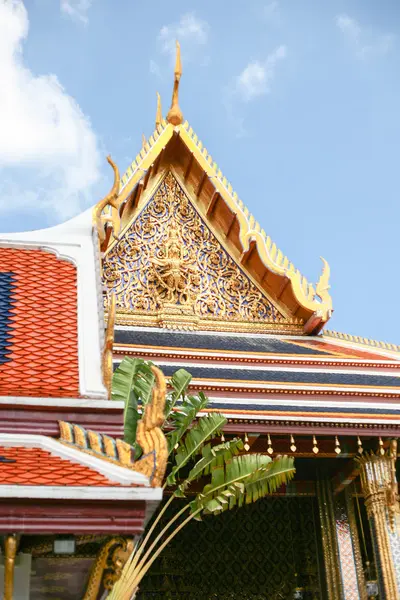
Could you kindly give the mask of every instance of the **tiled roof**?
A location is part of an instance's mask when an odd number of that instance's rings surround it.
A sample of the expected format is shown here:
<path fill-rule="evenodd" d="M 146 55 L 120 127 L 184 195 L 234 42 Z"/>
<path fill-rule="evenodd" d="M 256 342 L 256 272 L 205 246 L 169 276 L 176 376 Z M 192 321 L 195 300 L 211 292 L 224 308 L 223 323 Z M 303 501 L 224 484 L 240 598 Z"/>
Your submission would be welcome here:
<path fill-rule="evenodd" d="M 0 248 L 0 396 L 73 397 L 79 397 L 78 341 L 77 318 L 77 292 L 76 269 L 74 264 L 58 258 L 52 253 L 38 249 Z"/>
<path fill-rule="evenodd" d="M 295 384 L 313 385 L 370 386 L 375 388 L 393 388 L 397 393 L 400 387 L 400 376 L 395 373 L 391 376 L 369 371 L 365 369 L 363 373 L 344 372 L 340 370 L 330 371 L 299 369 L 274 370 L 267 368 L 250 368 L 245 364 L 238 367 L 207 365 L 203 366 L 195 365 L 188 367 L 185 363 L 183 367 L 189 369 L 193 379 L 199 380 L 223 381 L 227 383 L 244 382 L 259 384 Z M 176 364 L 172 365 L 162 365 L 163 373 L 169 378 L 179 368 Z"/>
<path fill-rule="evenodd" d="M 305 336 L 303 340 L 286 337 L 277 337 L 262 335 L 238 335 L 220 334 L 206 335 L 202 332 L 177 332 L 169 330 L 136 330 L 121 329 L 115 328 L 115 345 L 123 344 L 156 348 L 161 348 L 197 350 L 206 350 L 228 352 L 262 353 L 266 359 L 270 355 L 281 355 L 297 357 L 322 357 L 335 356 L 375 359 L 383 359 L 384 357 L 370 350 L 354 349 L 336 345 L 325 338 L 311 338 Z"/>
<path fill-rule="evenodd" d="M 0 447 L 0 454 L 2 458 L 0 466 L 0 485 L 69 486 L 114 486 L 119 485 L 96 471 L 82 464 L 64 459 L 40 448 L 16 447 Z"/>

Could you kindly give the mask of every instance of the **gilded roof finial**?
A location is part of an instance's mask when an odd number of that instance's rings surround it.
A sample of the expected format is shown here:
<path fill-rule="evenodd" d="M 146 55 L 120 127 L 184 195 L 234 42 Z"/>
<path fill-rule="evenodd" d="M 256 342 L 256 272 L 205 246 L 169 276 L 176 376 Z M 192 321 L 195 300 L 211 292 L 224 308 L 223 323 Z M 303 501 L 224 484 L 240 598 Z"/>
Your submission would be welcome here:
<path fill-rule="evenodd" d="M 146 138 L 143 132 L 142 137 L 142 148 L 144 148 L 147 142 Z"/>
<path fill-rule="evenodd" d="M 118 200 L 118 196 L 120 184 L 120 178 L 119 169 L 109 155 L 106 159 L 113 169 L 114 173 L 114 183 L 109 193 L 99 202 L 98 202 L 94 208 L 94 216 L 101 245 L 106 241 L 106 233 L 105 226 L 107 222 L 111 221 L 112 225 L 112 234 L 114 239 L 118 239 L 120 228 L 120 222 Z M 102 215 L 103 211 L 107 206 L 111 206 L 111 215 Z"/>
<path fill-rule="evenodd" d="M 178 41 L 176 41 L 176 52 L 175 75 L 173 91 L 171 107 L 167 115 L 167 121 L 173 125 L 178 125 L 182 124 L 183 120 L 183 115 L 181 110 L 179 106 L 179 84 L 182 73 L 181 59 L 180 52 L 180 45 Z"/>
<path fill-rule="evenodd" d="M 161 125 L 162 123 L 162 117 L 161 98 L 159 92 L 157 92 L 157 107 L 155 125 L 157 130 Z"/>

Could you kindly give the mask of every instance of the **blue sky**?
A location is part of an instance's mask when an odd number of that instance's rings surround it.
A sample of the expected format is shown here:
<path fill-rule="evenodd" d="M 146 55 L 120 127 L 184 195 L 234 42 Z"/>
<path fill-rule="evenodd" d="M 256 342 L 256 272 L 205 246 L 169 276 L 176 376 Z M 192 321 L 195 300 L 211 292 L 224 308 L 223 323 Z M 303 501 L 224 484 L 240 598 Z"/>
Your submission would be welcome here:
<path fill-rule="evenodd" d="M 165 115 L 170 101 L 173 76 L 172 46 L 176 37 L 181 41 L 183 68 L 180 103 L 185 116 L 233 186 L 273 240 L 311 282 L 318 280 L 321 254 L 329 261 L 335 313 L 329 327 L 347 333 L 400 343 L 399 303 L 400 141 L 400 3 L 396 0 L 260 0 L 139 2 L 123 0 L 0 0 L 0 230 L 9 231 L 32 229 L 58 223 L 97 201 L 111 185 L 111 174 L 104 157 L 110 152 L 123 172 L 141 147 L 141 134 L 150 135 L 154 126 L 156 91 L 161 93 Z"/>

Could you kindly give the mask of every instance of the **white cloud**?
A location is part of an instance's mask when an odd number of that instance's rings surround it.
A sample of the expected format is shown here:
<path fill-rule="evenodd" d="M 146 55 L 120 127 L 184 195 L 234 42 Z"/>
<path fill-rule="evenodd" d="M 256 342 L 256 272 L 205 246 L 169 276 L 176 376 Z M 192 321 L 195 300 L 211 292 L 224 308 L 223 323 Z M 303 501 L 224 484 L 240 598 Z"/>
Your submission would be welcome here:
<path fill-rule="evenodd" d="M 22 44 L 28 34 L 29 23 L 27 12 L 22 0 L 0 0 L 0 79 L 2 83 L 2 92 L 0 96 L 0 183 L 0 210 L 7 211 L 30 207 L 63 217 L 71 216 L 89 202 L 93 185 L 97 183 L 100 177 L 99 165 L 100 161 L 97 138 L 89 122 L 74 99 L 67 94 L 55 75 L 35 75 L 24 65 Z"/>
<path fill-rule="evenodd" d="M 263 13 L 264 17 L 268 20 L 274 21 L 277 19 L 279 10 L 279 3 L 277 0 L 273 0 L 263 7 Z"/>
<path fill-rule="evenodd" d="M 287 56 L 287 48 L 284 44 L 274 50 L 263 60 L 254 60 L 249 63 L 237 77 L 223 90 L 222 99 L 225 109 L 226 116 L 234 131 L 236 136 L 240 138 L 248 135 L 244 116 L 243 115 L 243 103 L 246 104 L 260 96 L 270 93 L 272 84 L 276 74 L 277 64 Z"/>
<path fill-rule="evenodd" d="M 240 98 L 245 101 L 249 101 L 261 95 L 269 93 L 271 89 L 271 84 L 275 76 L 277 63 L 286 57 L 287 51 L 286 46 L 281 45 L 268 55 L 267 59 L 262 62 L 258 61 L 254 61 L 248 64 L 242 72 L 236 77 L 236 91 Z"/>
<path fill-rule="evenodd" d="M 207 22 L 196 17 L 195 13 L 191 12 L 184 15 L 180 18 L 179 22 L 168 25 L 164 25 L 159 32 L 158 40 L 161 46 L 162 52 L 175 57 L 175 41 L 177 40 L 183 45 L 189 48 L 196 46 L 201 46 L 205 45 L 208 39 L 209 26 Z"/>
<path fill-rule="evenodd" d="M 87 14 L 92 4 L 92 0 L 60 0 L 60 8 L 62 12 L 72 18 L 85 24 L 89 23 Z"/>
<path fill-rule="evenodd" d="M 374 56 L 384 55 L 388 53 L 393 46 L 394 38 L 394 34 L 377 34 L 367 29 L 361 27 L 359 23 L 353 18 L 346 14 L 341 14 L 336 17 L 336 24 L 341 31 L 347 38 L 353 47 L 357 57 L 361 59 L 365 59 Z"/>

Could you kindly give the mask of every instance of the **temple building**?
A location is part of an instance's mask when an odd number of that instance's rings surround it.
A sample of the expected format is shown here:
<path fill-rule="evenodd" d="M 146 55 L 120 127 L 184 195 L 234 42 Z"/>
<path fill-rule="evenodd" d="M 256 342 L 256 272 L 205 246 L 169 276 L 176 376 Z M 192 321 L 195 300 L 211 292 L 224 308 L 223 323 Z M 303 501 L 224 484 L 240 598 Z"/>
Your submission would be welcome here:
<path fill-rule="evenodd" d="M 400 430 L 400 347 L 331 331 L 327 327 L 333 311 L 329 265 L 323 258 L 320 278 L 313 286 L 277 247 L 236 194 L 182 114 L 179 102 L 181 67 L 178 44 L 172 104 L 164 120 L 159 95 L 154 131 L 122 177 L 110 157 L 115 179 L 111 191 L 93 207 L 67 223 L 40 231 L 0 235 L 0 534 L 3 538 L 0 559 L 0 596 L 6 599 L 70 600 L 106 598 L 137 538 L 162 498 L 161 479 L 166 467 L 162 454 L 149 447 L 143 458 L 135 461 L 129 445 L 122 441 L 124 405 L 110 399 L 111 372 L 125 356 L 145 358 L 160 367 L 167 378 L 181 366 L 192 374 L 191 390 L 209 395 L 209 412 L 221 412 L 228 418 L 223 437 L 243 436 L 246 451 L 295 457 L 296 478 L 270 497 L 234 511 L 192 523 L 163 552 L 141 584 L 138 599 L 227 600 L 275 600 L 284 599 L 335 600 L 400 600 L 400 517 L 397 478 L 397 440 Z"/>

